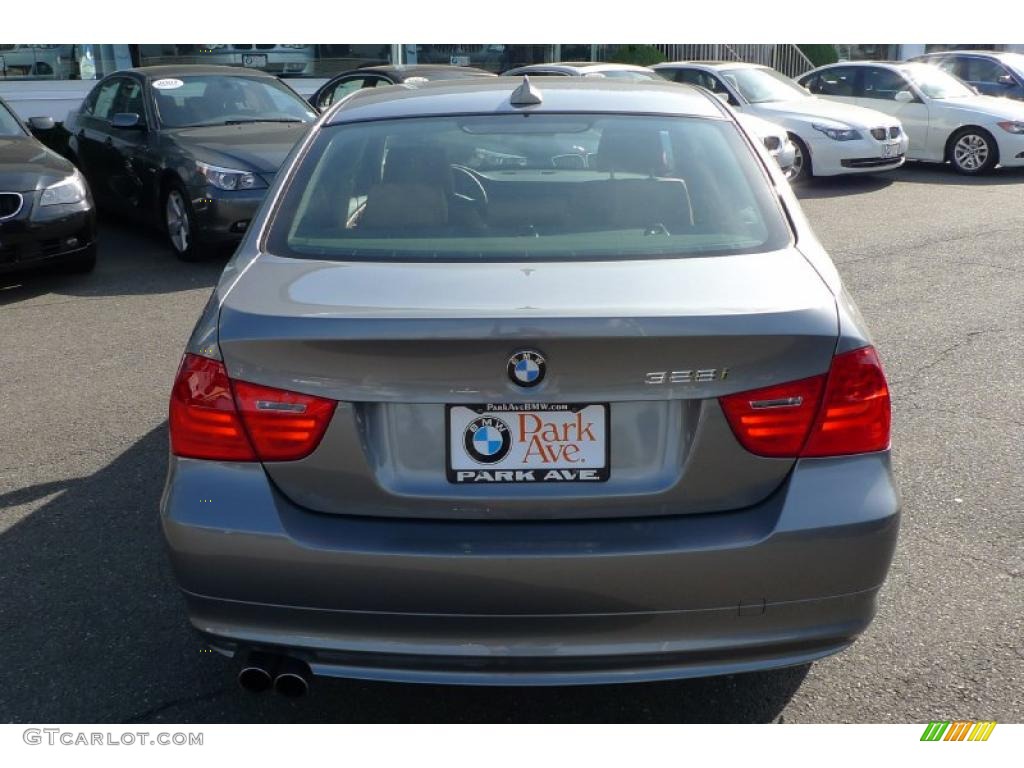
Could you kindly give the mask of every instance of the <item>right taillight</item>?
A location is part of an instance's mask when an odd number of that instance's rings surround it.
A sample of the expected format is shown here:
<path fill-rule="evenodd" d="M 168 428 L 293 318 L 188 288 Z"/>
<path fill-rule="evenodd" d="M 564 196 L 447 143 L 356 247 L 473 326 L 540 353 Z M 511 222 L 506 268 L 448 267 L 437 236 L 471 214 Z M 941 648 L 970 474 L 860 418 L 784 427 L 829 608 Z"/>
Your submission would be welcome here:
<path fill-rule="evenodd" d="M 872 452 L 887 449 L 890 441 L 890 398 L 884 373 L 874 348 L 866 347 L 834 356 L 829 374 L 721 397 L 720 403 L 733 432 L 744 448 L 757 455 L 788 458 L 833 456 Z"/>
<path fill-rule="evenodd" d="M 336 404 L 333 400 L 230 379 L 222 362 L 187 353 L 183 359 L 172 390 L 169 419 L 172 454 L 183 457 L 227 461 L 288 461 L 304 458 L 317 447 L 333 415 Z"/>
<path fill-rule="evenodd" d="M 801 455 L 819 457 L 863 453 L 884 450 L 890 446 L 891 404 L 887 383 L 881 363 L 873 347 L 865 347 L 837 355 L 833 359 L 817 420 Z"/>

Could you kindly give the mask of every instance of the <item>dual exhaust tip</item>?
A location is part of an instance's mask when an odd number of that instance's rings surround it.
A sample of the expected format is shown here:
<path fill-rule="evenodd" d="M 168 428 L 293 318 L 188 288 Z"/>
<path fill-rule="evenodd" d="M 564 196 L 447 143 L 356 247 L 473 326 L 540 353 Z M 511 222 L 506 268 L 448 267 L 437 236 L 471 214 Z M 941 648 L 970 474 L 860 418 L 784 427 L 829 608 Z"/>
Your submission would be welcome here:
<path fill-rule="evenodd" d="M 311 673 L 308 664 L 296 658 L 260 652 L 252 652 L 248 656 L 237 677 L 240 687 L 251 693 L 259 693 L 273 688 L 276 693 L 288 698 L 301 698 L 309 692 Z"/>

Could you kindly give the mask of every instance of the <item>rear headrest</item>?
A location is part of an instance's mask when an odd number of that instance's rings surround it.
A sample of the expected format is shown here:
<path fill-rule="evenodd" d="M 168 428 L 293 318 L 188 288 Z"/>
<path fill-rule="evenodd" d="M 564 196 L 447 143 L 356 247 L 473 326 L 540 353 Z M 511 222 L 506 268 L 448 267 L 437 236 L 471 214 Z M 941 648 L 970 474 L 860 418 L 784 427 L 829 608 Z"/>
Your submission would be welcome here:
<path fill-rule="evenodd" d="M 444 190 L 448 187 L 451 171 L 443 149 L 435 146 L 419 145 L 420 146 L 390 147 L 385 157 L 382 180 L 386 183 L 423 184 Z"/>
<path fill-rule="evenodd" d="M 599 142 L 596 159 L 598 170 L 638 173 L 653 176 L 664 176 L 668 169 L 660 131 L 654 130 L 618 128 L 609 128 L 604 131 Z"/>
<path fill-rule="evenodd" d="M 412 231 L 436 230 L 446 225 L 448 217 L 447 200 L 443 191 L 434 186 L 414 183 L 384 183 L 370 188 L 363 214 L 359 221 L 359 229 L 381 230 L 385 233 L 408 234 Z"/>

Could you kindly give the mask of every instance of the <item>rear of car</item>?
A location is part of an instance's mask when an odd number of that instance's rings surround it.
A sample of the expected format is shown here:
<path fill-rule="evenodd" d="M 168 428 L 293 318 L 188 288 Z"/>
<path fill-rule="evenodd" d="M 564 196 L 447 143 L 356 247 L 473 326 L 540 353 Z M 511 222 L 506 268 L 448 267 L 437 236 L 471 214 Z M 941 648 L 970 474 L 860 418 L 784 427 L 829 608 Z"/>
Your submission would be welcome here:
<path fill-rule="evenodd" d="M 228 654 L 258 652 L 328 675 L 425 682 L 536 684 L 619 682 L 716 674 L 807 662 L 846 647 L 869 624 L 891 557 L 899 522 L 889 458 L 889 397 L 881 365 L 826 257 L 783 207 L 796 201 L 726 111 L 707 94 L 666 84 L 620 85 L 567 79 L 526 90 L 505 77 L 484 84 L 434 85 L 355 95 L 323 117 L 287 167 L 196 327 L 174 385 L 170 407 L 171 461 L 162 507 L 164 530 L 192 622 L 212 646 Z"/>

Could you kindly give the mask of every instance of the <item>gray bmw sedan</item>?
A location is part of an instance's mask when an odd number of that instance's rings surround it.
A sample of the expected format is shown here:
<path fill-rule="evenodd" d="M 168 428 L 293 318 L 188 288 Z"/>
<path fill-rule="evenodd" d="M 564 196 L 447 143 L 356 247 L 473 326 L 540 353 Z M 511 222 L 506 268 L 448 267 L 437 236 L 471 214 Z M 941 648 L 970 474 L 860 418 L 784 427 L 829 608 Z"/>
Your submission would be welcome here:
<path fill-rule="evenodd" d="M 890 398 L 884 373 L 863 321 L 776 165 L 717 99 L 698 89 L 657 81 L 495 78 L 356 91 L 323 114 L 287 160 L 194 330 L 173 386 L 170 407 L 171 464 L 161 507 L 164 532 L 192 623 L 211 647 L 240 660 L 242 687 L 301 695 L 314 675 L 420 682 L 529 685 L 642 681 L 722 674 L 805 663 L 844 649 L 868 626 L 895 547 L 900 507 L 890 465 Z"/>

